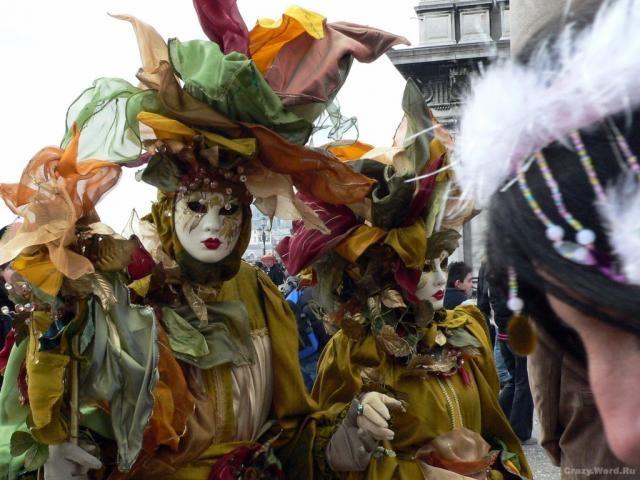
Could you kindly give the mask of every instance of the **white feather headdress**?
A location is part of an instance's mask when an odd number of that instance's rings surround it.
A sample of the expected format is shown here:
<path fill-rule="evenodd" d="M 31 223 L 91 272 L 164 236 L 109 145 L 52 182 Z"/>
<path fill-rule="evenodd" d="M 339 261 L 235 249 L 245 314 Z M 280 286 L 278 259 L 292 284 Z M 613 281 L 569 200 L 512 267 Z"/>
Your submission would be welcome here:
<path fill-rule="evenodd" d="M 636 108 L 640 103 L 640 0 L 617 0 L 605 2 L 594 22 L 589 28 L 578 32 L 569 23 L 556 42 L 541 47 L 526 67 L 511 60 L 495 66 L 473 83 L 470 97 L 462 112 L 460 133 L 456 140 L 455 156 L 456 174 L 465 194 L 473 198 L 480 207 L 486 206 L 490 198 L 531 154 L 555 141 L 563 141 L 568 133 L 588 126 L 610 115 Z"/>
<path fill-rule="evenodd" d="M 630 173 L 628 176 L 613 186 L 607 189 L 607 196 L 605 201 L 597 204 L 599 213 L 608 231 L 609 241 L 614 252 L 620 261 L 622 272 L 627 283 L 640 285 L 640 181 Z"/>

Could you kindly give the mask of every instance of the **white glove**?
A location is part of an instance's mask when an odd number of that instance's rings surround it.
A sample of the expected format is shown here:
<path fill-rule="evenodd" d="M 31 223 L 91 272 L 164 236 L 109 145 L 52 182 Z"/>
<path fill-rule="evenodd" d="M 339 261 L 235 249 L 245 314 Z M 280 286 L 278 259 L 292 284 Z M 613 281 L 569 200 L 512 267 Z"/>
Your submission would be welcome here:
<path fill-rule="evenodd" d="M 377 440 L 392 440 L 394 437 L 394 433 L 389 427 L 389 420 L 392 418 L 388 408 L 404 410 L 404 407 L 400 401 L 379 392 L 367 392 L 362 398 L 358 410 L 357 425 L 360 431 L 367 433 Z"/>
<path fill-rule="evenodd" d="M 66 442 L 61 444 L 49 446 L 49 458 L 44 467 L 44 476 L 45 480 L 69 480 L 67 479 L 79 480 L 88 479 L 88 471 L 92 469 L 98 469 L 102 467 L 102 462 L 79 446 L 69 442 Z"/>

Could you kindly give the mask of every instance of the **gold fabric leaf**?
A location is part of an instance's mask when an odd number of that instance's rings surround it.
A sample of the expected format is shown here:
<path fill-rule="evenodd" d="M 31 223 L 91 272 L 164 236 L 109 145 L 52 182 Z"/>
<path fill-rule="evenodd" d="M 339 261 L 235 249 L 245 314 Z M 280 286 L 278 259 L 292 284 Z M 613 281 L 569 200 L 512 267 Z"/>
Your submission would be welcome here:
<path fill-rule="evenodd" d="M 367 305 L 370 311 L 373 318 L 379 317 L 381 314 L 381 305 L 380 298 L 376 297 L 371 297 L 367 299 Z"/>
<path fill-rule="evenodd" d="M 92 235 L 83 245 L 86 249 L 83 255 L 91 260 L 97 270 L 105 272 L 116 272 L 125 268 L 129 263 L 132 251 L 134 246 L 134 242 L 126 239 L 118 239 L 111 236 L 101 235 Z"/>
<path fill-rule="evenodd" d="M 145 297 L 149 291 L 150 286 L 151 282 L 151 274 L 134 281 L 126 286 L 130 289 L 136 292 L 140 297 Z"/>
<path fill-rule="evenodd" d="M 376 337 L 377 340 L 386 352 L 397 357 L 406 357 L 412 353 L 412 348 L 408 342 L 397 334 L 396 330 L 390 325 L 384 325 L 380 332 Z"/>
<path fill-rule="evenodd" d="M 381 300 L 382 304 L 388 308 L 394 309 L 395 308 L 407 308 L 407 307 L 399 291 L 388 289 L 383 291 L 381 295 Z"/>
<path fill-rule="evenodd" d="M 359 313 L 352 315 L 347 314 L 343 318 L 341 322 L 341 327 L 343 331 L 349 338 L 358 339 L 364 338 L 366 334 L 365 317 Z"/>
<path fill-rule="evenodd" d="M 112 284 L 102 275 L 98 273 L 89 274 L 89 279 L 91 283 L 93 294 L 97 296 L 101 305 L 105 311 L 110 309 L 113 304 L 114 306 L 117 302 Z"/>

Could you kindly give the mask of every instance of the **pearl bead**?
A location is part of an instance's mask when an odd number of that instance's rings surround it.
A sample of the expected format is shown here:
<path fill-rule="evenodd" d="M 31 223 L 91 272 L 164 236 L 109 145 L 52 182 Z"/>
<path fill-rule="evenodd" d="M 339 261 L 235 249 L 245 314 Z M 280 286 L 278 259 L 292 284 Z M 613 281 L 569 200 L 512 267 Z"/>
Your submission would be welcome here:
<path fill-rule="evenodd" d="M 577 233 L 576 238 L 577 242 L 581 245 L 586 246 L 590 245 L 594 243 L 596 238 L 595 234 L 592 230 L 588 229 L 582 229 Z"/>
<path fill-rule="evenodd" d="M 507 307 L 513 312 L 519 312 L 523 309 L 524 305 L 524 303 L 522 299 L 518 297 L 513 297 L 509 299 L 507 303 Z"/>
<path fill-rule="evenodd" d="M 589 259 L 589 252 L 587 248 L 581 247 L 579 247 L 574 250 L 574 260 L 579 263 L 583 264 L 587 264 L 587 260 Z"/>
<path fill-rule="evenodd" d="M 554 242 L 560 242 L 564 237 L 564 232 L 563 228 L 558 225 L 553 224 L 548 226 L 546 230 L 546 235 L 548 239 Z"/>

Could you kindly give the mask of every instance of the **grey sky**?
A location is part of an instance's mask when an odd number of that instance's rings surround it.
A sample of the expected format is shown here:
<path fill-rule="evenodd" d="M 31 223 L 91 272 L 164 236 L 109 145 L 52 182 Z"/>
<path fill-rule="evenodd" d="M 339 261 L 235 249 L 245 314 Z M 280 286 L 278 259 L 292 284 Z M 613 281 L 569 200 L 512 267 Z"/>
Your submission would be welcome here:
<path fill-rule="evenodd" d="M 161 2 L 149 0 L 60 0 L 54 1 L 37 0 L 29 2 L 0 2 L 0 57 L 3 63 L 3 74 L 0 78 L 0 103 L 3 113 L 0 117 L 1 161 L 0 182 L 15 182 L 29 159 L 42 147 L 58 144 L 63 134 L 66 109 L 75 98 L 97 78 L 105 76 L 123 78 L 134 83 L 139 60 L 134 34 L 129 24 L 109 17 L 106 12 L 131 14 L 154 26 L 164 38 L 177 37 L 183 40 L 205 37 L 200 28 L 191 1 Z M 378 146 L 389 145 L 395 128 L 401 117 L 400 102 L 404 81 L 387 58 L 383 57 L 372 64 L 355 64 L 348 80 L 338 97 L 344 114 L 359 117 L 360 139 Z M 348 21 L 373 26 L 407 37 L 414 45 L 417 41 L 418 27 L 413 8 L 417 0 L 398 0 L 394 2 L 363 0 L 303 0 L 298 5 L 325 15 L 329 21 Z M 119 184 L 99 203 L 98 210 L 104 222 L 120 231 L 134 206 L 141 215 L 147 213 L 155 190 L 133 180 L 133 171 L 126 169 Z M 281 0 L 238 0 L 238 5 L 250 29 L 259 17 L 278 18 L 292 2 Z M 0 207 L 0 225 L 12 222 L 14 216 L 2 203 Z"/>

